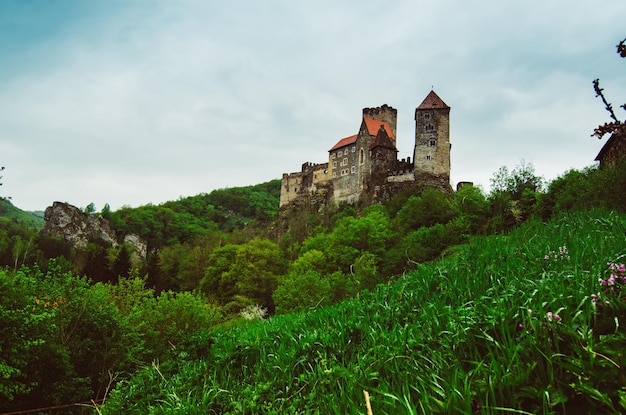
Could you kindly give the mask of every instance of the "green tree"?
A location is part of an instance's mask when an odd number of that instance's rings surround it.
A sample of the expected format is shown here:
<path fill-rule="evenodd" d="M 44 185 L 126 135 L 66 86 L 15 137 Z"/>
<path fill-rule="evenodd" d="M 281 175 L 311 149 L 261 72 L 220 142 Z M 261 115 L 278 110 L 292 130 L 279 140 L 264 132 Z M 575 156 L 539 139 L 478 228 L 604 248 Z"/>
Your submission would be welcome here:
<path fill-rule="evenodd" d="M 210 255 L 205 275 L 200 284 L 200 289 L 210 297 L 216 299 L 221 305 L 227 305 L 228 311 L 238 312 L 240 308 L 252 304 L 258 304 L 267 308 L 271 311 L 275 310 L 272 295 L 278 284 L 278 278 L 286 273 L 288 265 L 278 245 L 271 241 L 256 238 L 241 245 L 230 244 L 217 249 Z"/>
<path fill-rule="evenodd" d="M 210 329 L 222 320 L 222 314 L 216 306 L 207 302 L 198 295 L 188 292 L 177 293 L 170 291 L 165 291 L 155 298 L 146 297 L 138 300 L 128 316 L 129 324 L 136 329 L 143 342 L 141 350 L 141 360 L 147 363 L 156 359 L 166 360 L 177 355 L 177 348 L 190 337 L 201 331 Z M 144 295 L 139 291 L 140 296 Z"/>
<path fill-rule="evenodd" d="M 236 254 L 235 261 L 228 272 L 237 277 L 235 287 L 239 295 L 249 299 L 254 303 L 267 307 L 272 312 L 274 308 L 272 294 L 278 284 L 278 277 L 286 273 L 287 268 L 287 264 L 278 245 L 268 240 L 254 239 L 240 247 Z"/>
<path fill-rule="evenodd" d="M 275 303 L 277 313 L 285 313 L 304 310 L 317 306 L 329 304 L 331 300 L 331 286 L 329 280 L 322 277 L 317 271 L 309 270 L 302 273 L 291 273 L 281 279 L 280 283 L 273 294 L 273 299 Z"/>
<path fill-rule="evenodd" d="M 329 267 L 328 259 L 325 253 L 316 249 L 312 249 L 301 254 L 289 267 L 289 272 L 293 274 L 302 274 L 309 271 L 313 271 L 322 274 L 332 271 Z"/>
<path fill-rule="evenodd" d="M 456 216 L 456 211 L 451 196 L 435 189 L 427 189 L 418 197 L 410 197 L 398 213 L 394 221 L 396 227 L 402 234 L 406 234 L 421 227 L 428 227 L 439 223 L 444 224 Z"/>
<path fill-rule="evenodd" d="M 510 172 L 506 166 L 501 167 L 494 175 L 491 180 L 492 189 L 489 196 L 491 221 L 490 226 L 492 231 L 498 231 L 510 228 L 528 219 L 535 211 L 539 198 L 543 191 L 545 182 L 543 178 L 535 174 L 533 165 L 522 160 L 519 165 Z"/>
<path fill-rule="evenodd" d="M 101 398 L 109 379 L 109 373 L 115 373 L 121 370 L 128 358 L 125 330 L 116 307 L 109 300 L 108 291 L 103 284 L 90 285 L 87 280 L 65 272 L 52 262 L 49 271 L 44 273 L 37 268 L 29 269 L 23 268 L 15 272 L 0 271 L 0 347 L 2 351 L 0 359 L 0 371 L 3 377 L 0 388 L 0 410 L 14 410 Z"/>
<path fill-rule="evenodd" d="M 237 294 L 236 285 L 236 276 L 230 273 L 231 266 L 235 261 L 240 245 L 228 244 L 225 246 L 215 249 L 208 258 L 208 264 L 203 277 L 200 283 L 200 290 L 211 298 L 216 300 L 218 303 L 223 305 L 232 300 L 233 296 Z"/>
<path fill-rule="evenodd" d="M 111 215 L 111 209 L 109 204 L 107 203 L 106 202 L 101 211 L 101 216 L 105 219 L 110 219 Z"/>
<path fill-rule="evenodd" d="M 34 361 L 48 345 L 46 343 L 53 335 L 56 310 L 48 306 L 46 300 L 40 298 L 29 288 L 35 283 L 30 275 L 22 270 L 12 273 L 0 268 L 0 351 L 0 379 L 0 410 L 6 411 L 15 407 L 12 403 L 17 396 L 28 394 L 37 386 L 38 379 L 29 373 Z"/>
<path fill-rule="evenodd" d="M 340 271 L 345 274 L 349 273 L 356 260 L 363 254 L 368 252 L 373 254 L 376 258 L 381 258 L 390 246 L 394 236 L 394 232 L 391 228 L 391 222 L 385 209 L 380 205 L 374 205 L 365 209 L 360 217 L 356 217 L 348 215 L 338 219 L 334 227 L 330 233 L 319 233 L 306 239 L 302 244 L 301 257 L 304 253 L 314 250 L 322 252 L 327 260 L 324 272 L 329 273 L 336 271 Z"/>
<path fill-rule="evenodd" d="M 84 209 L 84 213 L 88 214 L 92 214 L 96 212 L 95 204 L 92 202 L 91 201 Z"/>
<path fill-rule="evenodd" d="M 480 188 L 475 186 L 463 186 L 454 194 L 454 202 L 459 215 L 458 220 L 462 225 L 466 233 L 475 234 L 481 230 L 487 222 L 489 210 L 489 205 L 486 197 Z"/>
<path fill-rule="evenodd" d="M 119 248 L 114 261 L 111 267 L 111 273 L 115 279 L 122 277 L 128 276 L 132 268 L 132 264 L 130 252 L 131 247 L 126 245 L 127 244 L 122 244 Z"/>

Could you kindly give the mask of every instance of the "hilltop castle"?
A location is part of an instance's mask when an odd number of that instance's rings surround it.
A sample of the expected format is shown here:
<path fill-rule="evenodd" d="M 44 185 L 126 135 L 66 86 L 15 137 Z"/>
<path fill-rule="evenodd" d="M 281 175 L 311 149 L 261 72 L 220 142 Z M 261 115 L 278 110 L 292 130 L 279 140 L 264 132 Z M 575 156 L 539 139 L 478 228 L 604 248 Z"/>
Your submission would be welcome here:
<path fill-rule="evenodd" d="M 317 164 L 307 162 L 302 165 L 301 171 L 289 174 L 283 173 L 280 200 L 281 209 L 289 205 L 301 205 L 315 200 L 328 202 L 353 204 L 360 200 L 368 204 L 387 199 L 395 193 L 403 189 L 421 183 L 428 182 L 447 191 L 450 187 L 450 149 L 449 117 L 450 107 L 432 90 L 415 110 L 415 140 L 412 163 L 410 157 L 398 161 L 396 140 L 397 110 L 387 105 L 375 108 L 364 108 L 360 127 L 357 134 L 341 139 L 328 150 L 328 162 Z"/>

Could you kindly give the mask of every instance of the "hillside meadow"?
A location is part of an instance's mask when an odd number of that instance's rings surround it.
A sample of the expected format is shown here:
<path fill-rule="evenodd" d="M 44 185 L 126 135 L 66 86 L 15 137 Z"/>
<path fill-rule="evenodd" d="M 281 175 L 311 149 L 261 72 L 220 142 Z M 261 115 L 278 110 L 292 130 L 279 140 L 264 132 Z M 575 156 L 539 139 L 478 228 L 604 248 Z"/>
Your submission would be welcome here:
<path fill-rule="evenodd" d="M 618 413 L 624 411 L 623 342 L 625 241 L 626 164 L 570 171 L 548 184 L 525 163 L 510 171 L 504 166 L 494 175 L 492 192 L 486 196 L 479 187 L 466 186 L 453 193 L 437 191 L 425 184 L 377 205 L 304 206 L 302 211 L 277 214 L 278 180 L 244 188 L 224 189 L 163 204 L 97 212 L 91 205 L 83 213 L 108 219 L 120 239 L 130 232 L 147 241 L 149 254 L 143 259 L 133 257 L 129 246 L 112 247 L 94 239 L 82 250 L 58 239 L 43 237 L 36 228 L 15 217 L 0 217 L 0 413 L 69 405 L 54 415 L 85 413 L 209 413 L 230 414 L 365 413 L 364 390 L 369 394 L 373 413 Z"/>
<path fill-rule="evenodd" d="M 104 414 L 366 414 L 364 391 L 368 392 L 373 414 L 557 414 L 622 413 L 626 411 L 626 384 L 623 357 L 626 343 L 625 264 L 626 260 L 626 214 L 596 209 L 576 212 L 564 212 L 547 221 L 532 219 L 505 234 L 472 237 L 467 244 L 451 248 L 440 261 L 425 263 L 389 283 L 358 293 L 354 298 L 326 307 L 311 307 L 306 311 L 204 330 L 180 344 L 173 359 L 154 362 L 118 384 L 98 412 Z"/>

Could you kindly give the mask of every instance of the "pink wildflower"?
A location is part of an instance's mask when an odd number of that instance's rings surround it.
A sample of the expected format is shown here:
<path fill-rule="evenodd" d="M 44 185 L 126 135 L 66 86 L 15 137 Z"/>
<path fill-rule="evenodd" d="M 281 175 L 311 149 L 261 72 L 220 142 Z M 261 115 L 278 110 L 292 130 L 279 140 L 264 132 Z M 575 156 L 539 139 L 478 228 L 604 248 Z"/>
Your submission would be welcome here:
<path fill-rule="evenodd" d="M 551 313 L 553 312 L 548 312 L 546 315 L 549 322 L 555 321 L 553 322 L 559 321 L 561 317 L 557 314 Z"/>

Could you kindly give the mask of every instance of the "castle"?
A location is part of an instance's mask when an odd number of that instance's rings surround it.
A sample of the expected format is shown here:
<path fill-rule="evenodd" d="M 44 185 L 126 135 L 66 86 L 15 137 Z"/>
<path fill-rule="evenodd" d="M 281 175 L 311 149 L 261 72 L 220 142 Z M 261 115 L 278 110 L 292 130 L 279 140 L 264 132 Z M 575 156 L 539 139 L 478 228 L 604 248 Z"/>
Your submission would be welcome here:
<path fill-rule="evenodd" d="M 317 201 L 353 204 L 360 201 L 370 204 L 384 200 L 400 190 L 421 183 L 430 182 L 442 189 L 450 190 L 450 142 L 449 119 L 450 108 L 434 91 L 430 92 L 415 111 L 415 140 L 412 163 L 410 157 L 398 160 L 396 142 L 397 110 L 387 105 L 374 108 L 364 108 L 360 127 L 357 134 L 342 138 L 328 150 L 328 162 L 317 164 L 307 162 L 302 165 L 301 171 L 289 174 L 283 173 L 280 200 L 281 209 L 291 205 L 300 205 Z"/>

